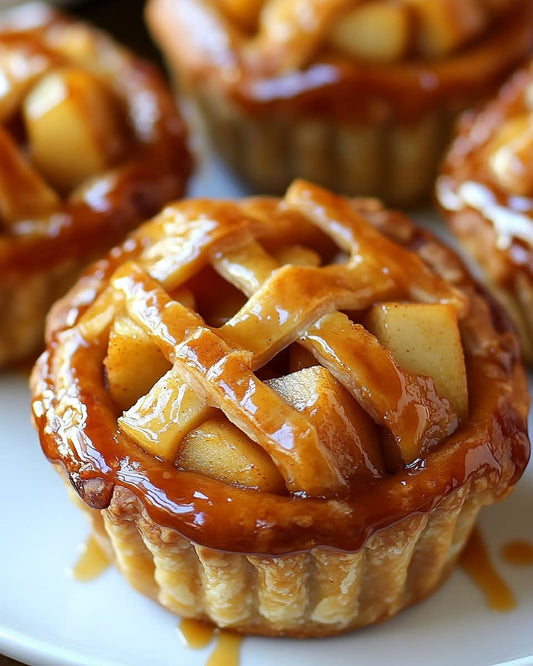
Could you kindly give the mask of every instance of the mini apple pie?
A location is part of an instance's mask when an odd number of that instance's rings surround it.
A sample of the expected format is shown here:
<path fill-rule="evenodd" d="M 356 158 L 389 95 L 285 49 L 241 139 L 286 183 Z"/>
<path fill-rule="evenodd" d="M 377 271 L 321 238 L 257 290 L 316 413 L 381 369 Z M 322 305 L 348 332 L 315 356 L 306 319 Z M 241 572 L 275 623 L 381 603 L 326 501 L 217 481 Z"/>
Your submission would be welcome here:
<path fill-rule="evenodd" d="M 438 165 L 455 115 L 495 91 L 506 75 L 533 49 L 533 3 L 526 0 L 242 0 L 150 0 L 147 13 L 148 22 L 181 86 L 202 112 L 215 145 L 234 168 L 261 192 L 282 193 L 293 178 L 304 177 L 337 191 L 381 197 L 396 204 L 412 204 L 431 194 Z"/>
<path fill-rule="evenodd" d="M 73 283 L 82 266 L 113 245 L 148 216 L 154 214 L 166 201 L 181 196 L 190 167 L 182 123 L 161 74 L 110 40 L 107 36 L 40 3 L 0 12 L 0 321 L 0 366 L 35 353 L 41 348 L 45 314 L 51 303 Z"/>
<path fill-rule="evenodd" d="M 456 137 L 447 155 L 437 182 L 437 197 L 455 235 L 480 267 L 488 287 L 507 310 L 518 330 L 525 356 L 529 362 L 533 362 L 533 60 L 527 66 L 516 73 L 503 87 L 498 96 L 479 111 L 466 113 L 458 124 Z"/>
<path fill-rule="evenodd" d="M 495 304 L 486 300 L 453 253 L 399 214 L 386 211 L 376 201 L 344 199 L 303 181 L 296 181 L 283 199 L 259 198 L 237 201 L 191 200 L 169 206 L 85 274 L 69 294 L 55 305 L 48 320 L 48 346 L 32 373 L 33 416 L 45 454 L 68 483 L 99 533 L 112 544 L 118 567 L 133 586 L 182 616 L 209 620 L 238 631 L 297 636 L 329 635 L 383 620 L 431 593 L 451 571 L 481 507 L 506 497 L 527 464 L 529 445 L 526 426 L 528 395 L 516 339 Z"/>

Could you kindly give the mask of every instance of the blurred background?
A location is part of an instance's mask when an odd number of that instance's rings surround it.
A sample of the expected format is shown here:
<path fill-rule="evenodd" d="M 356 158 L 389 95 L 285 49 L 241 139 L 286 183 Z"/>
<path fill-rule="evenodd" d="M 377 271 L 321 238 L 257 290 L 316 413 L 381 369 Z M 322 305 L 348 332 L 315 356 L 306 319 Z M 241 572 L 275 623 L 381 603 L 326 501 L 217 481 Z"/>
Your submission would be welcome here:
<path fill-rule="evenodd" d="M 48 4 L 55 4 L 82 18 L 106 29 L 124 44 L 133 47 L 141 55 L 160 62 L 158 53 L 150 39 L 143 23 L 143 11 L 146 0 L 49 0 Z M 21 0 L 0 0 L 0 9 L 10 6 L 22 4 Z"/>

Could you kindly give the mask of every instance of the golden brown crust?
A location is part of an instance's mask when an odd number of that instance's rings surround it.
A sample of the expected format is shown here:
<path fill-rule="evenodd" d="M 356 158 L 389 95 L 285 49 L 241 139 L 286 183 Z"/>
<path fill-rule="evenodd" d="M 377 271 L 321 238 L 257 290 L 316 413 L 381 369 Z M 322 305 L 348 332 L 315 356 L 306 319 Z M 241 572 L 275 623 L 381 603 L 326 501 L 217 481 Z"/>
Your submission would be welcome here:
<path fill-rule="evenodd" d="M 529 135 L 533 111 L 531 93 L 533 82 L 533 64 L 519 71 L 503 87 L 498 96 L 483 108 L 466 114 L 458 124 L 456 136 L 444 162 L 436 187 L 437 198 L 449 222 L 451 229 L 481 268 L 482 274 L 489 288 L 507 310 L 519 332 L 524 354 L 530 363 L 533 358 L 532 336 L 533 322 L 531 305 L 533 298 L 533 180 L 528 168 L 527 152 L 533 150 L 533 142 Z"/>
<path fill-rule="evenodd" d="M 185 143 L 184 128 L 163 78 L 152 66 L 136 58 L 101 32 L 73 20 L 43 4 L 35 3 L 26 7 L 3 11 L 0 17 L 0 67 L 6 83 L 0 102 L 0 265 L 2 272 L 0 283 L 3 299 L 15 298 L 18 290 L 27 291 L 29 283 L 41 282 L 42 300 L 35 298 L 35 310 L 27 344 L 10 345 L 7 336 L 1 340 L 0 365 L 38 350 L 45 312 L 59 293 L 51 287 L 65 262 L 72 276 L 149 215 L 155 213 L 166 200 L 182 195 L 190 169 L 190 162 Z M 60 84 L 72 86 L 72 106 L 86 103 L 91 112 L 81 110 L 72 122 L 82 121 L 86 112 L 86 125 L 94 130 L 95 155 L 80 154 L 71 164 L 80 165 L 80 175 L 69 190 L 52 184 L 53 172 L 47 163 L 53 158 L 53 149 L 47 152 L 42 143 L 47 128 L 43 122 L 39 125 L 28 114 L 44 108 L 40 101 L 57 88 Z M 63 124 L 65 134 L 72 132 L 73 147 L 79 135 L 66 121 L 72 120 L 71 108 L 57 113 L 54 132 Z M 97 168 L 101 156 L 102 167 L 84 179 L 83 164 L 88 161 L 91 168 Z M 17 327 L 16 321 L 10 321 L 9 327 Z M 27 66 L 20 67 L 21 56 Z"/>
<path fill-rule="evenodd" d="M 100 511 L 124 574 L 173 611 L 244 631 L 298 635 L 327 635 L 384 619 L 429 593 L 446 574 L 465 541 L 479 507 L 505 497 L 523 471 L 529 455 L 526 382 L 515 339 L 499 309 L 486 301 L 451 250 L 373 200 L 349 200 L 301 181 L 294 183 L 283 200 L 260 198 L 239 202 L 196 200 L 170 206 L 92 268 L 54 308 L 49 318 L 48 345 L 32 374 L 33 414 L 44 450 L 92 511 Z M 443 312 L 457 332 L 459 367 L 468 385 L 467 403 L 458 403 L 429 371 L 411 370 L 381 342 L 369 317 L 384 305 Z"/>

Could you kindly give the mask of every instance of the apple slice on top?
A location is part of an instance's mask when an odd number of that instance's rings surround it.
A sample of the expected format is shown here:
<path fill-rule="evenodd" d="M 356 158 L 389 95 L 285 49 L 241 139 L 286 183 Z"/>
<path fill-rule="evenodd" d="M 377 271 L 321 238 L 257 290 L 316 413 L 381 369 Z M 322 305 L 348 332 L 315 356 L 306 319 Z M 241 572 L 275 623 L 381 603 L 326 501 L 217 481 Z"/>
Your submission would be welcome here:
<path fill-rule="evenodd" d="M 461 419 L 468 417 L 468 391 L 464 357 L 456 313 L 452 305 L 442 304 L 408 303 L 389 303 L 374 305 L 367 318 L 366 326 L 391 353 L 402 368 L 412 373 L 431 377 L 440 396 L 448 399 L 457 416 Z"/>
<path fill-rule="evenodd" d="M 104 361 L 110 394 L 117 405 L 123 411 L 129 409 L 141 396 L 145 395 L 162 376 L 170 369 L 171 365 L 145 331 L 126 316 L 118 316 L 113 323 L 110 333 L 107 354 Z"/>
<path fill-rule="evenodd" d="M 222 415 L 207 420 L 187 435 L 181 444 L 177 455 L 176 464 L 184 469 L 197 472 L 209 477 L 240 486 L 260 489 L 265 492 L 284 493 L 285 485 L 280 472 L 265 451 Z"/>
<path fill-rule="evenodd" d="M 123 152 L 126 141 L 117 105 L 112 93 L 99 78 L 76 67 L 66 67 L 48 73 L 34 86 L 24 101 L 23 112 L 30 145 L 32 160 L 48 182 L 62 192 L 67 193 L 88 178 L 108 169 Z"/>
<path fill-rule="evenodd" d="M 411 21 L 407 8 L 398 4 L 368 3 L 360 6 L 341 16 L 334 25 L 329 35 L 329 41 L 332 46 L 354 57 L 379 62 L 389 62 L 401 59 L 406 54 L 410 44 Z"/>
<path fill-rule="evenodd" d="M 0 222 L 8 227 L 13 223 L 36 216 L 41 216 L 56 209 L 60 203 L 59 197 L 32 167 L 22 155 L 16 143 L 6 130 L 0 126 L 0 194 Z"/>

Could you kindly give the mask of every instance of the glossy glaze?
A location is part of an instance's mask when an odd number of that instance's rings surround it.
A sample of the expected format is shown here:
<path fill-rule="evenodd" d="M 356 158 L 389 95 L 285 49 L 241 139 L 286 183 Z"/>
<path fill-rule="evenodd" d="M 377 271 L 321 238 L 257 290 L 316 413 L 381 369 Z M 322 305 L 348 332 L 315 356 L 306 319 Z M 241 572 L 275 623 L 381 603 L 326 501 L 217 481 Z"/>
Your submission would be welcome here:
<path fill-rule="evenodd" d="M 377 210 L 360 212 L 318 188 L 299 183 L 292 190 L 293 197 L 308 202 L 298 214 L 273 200 L 259 200 L 240 207 L 225 202 L 187 201 L 144 228 L 91 271 L 68 298 L 57 305 L 50 321 L 48 349 L 33 372 L 33 413 L 45 454 L 55 463 L 64 466 L 76 490 L 90 506 L 101 509 L 109 505 L 115 485 L 124 486 L 142 501 L 154 521 L 176 529 L 192 541 L 227 551 L 254 553 L 285 553 L 308 549 L 319 544 L 352 551 L 359 549 L 370 535 L 408 515 L 430 511 L 442 498 L 468 482 L 486 484 L 491 497 L 502 495 L 520 477 L 530 454 L 526 430 L 527 393 L 524 371 L 518 360 L 516 342 L 497 309 L 487 308 L 455 257 L 401 217 Z M 124 260 L 152 254 L 152 272 L 164 271 L 158 254 L 150 248 L 183 215 L 205 227 L 205 234 L 188 234 L 204 247 L 201 253 L 188 246 L 187 254 L 199 262 L 219 261 L 216 248 L 223 246 L 228 257 L 238 251 L 248 224 L 267 247 L 294 235 L 295 230 L 312 244 L 328 246 L 310 222 L 311 218 L 344 247 L 357 229 L 358 261 L 372 256 L 378 245 L 384 267 L 382 279 L 394 298 L 413 290 L 421 299 L 452 299 L 461 315 L 470 397 L 470 416 L 450 433 L 442 432 L 415 463 L 393 475 L 368 472 L 363 477 L 320 494 L 298 491 L 280 495 L 229 485 L 158 460 L 135 445 L 117 426 L 117 410 L 106 388 L 102 364 L 106 353 L 107 333 L 115 296 L 104 288 L 114 271 Z M 295 428 L 289 442 L 281 432 L 254 430 L 254 413 L 268 408 L 264 384 L 255 381 L 239 353 L 227 352 L 215 332 L 199 327 L 199 317 L 169 297 L 161 286 L 141 271 L 124 265 L 112 279 L 136 302 L 147 326 L 151 326 L 161 349 L 202 392 L 212 397 L 224 390 L 238 391 L 242 377 L 249 376 L 248 389 L 235 401 L 240 425 L 264 446 L 265 436 L 272 446 L 299 447 L 308 435 Z M 400 423 L 410 400 L 404 385 L 397 397 L 394 381 L 379 399 L 390 402 L 388 419 Z M 411 250 L 415 250 L 454 279 L 454 289 L 437 277 Z M 380 236 L 362 219 L 366 216 L 392 237 L 402 237 L 403 249 Z M 202 384 L 202 365 L 217 368 L 212 384 Z M 260 354 L 262 339 L 251 336 L 248 354 Z M 427 415 L 421 411 L 422 421 L 411 426 L 414 432 L 423 432 Z M 339 219 L 328 226 L 322 217 L 339 214 Z M 369 383 L 379 383 L 370 367 L 366 371 Z M 360 401 L 372 406 L 372 397 L 361 392 Z M 275 408 L 265 422 L 273 425 L 277 416 Z M 262 251 L 257 247 L 255 265 L 261 266 Z M 211 344 L 194 347 L 205 335 Z M 288 343 L 282 335 L 277 350 Z M 285 481 L 290 490 L 290 465 Z M 370 291 L 365 308 L 374 302 Z M 166 267 L 175 278 L 177 267 Z M 184 336 L 189 336 L 187 345 L 179 345 Z"/>
<path fill-rule="evenodd" d="M 212 625 L 196 620 L 188 619 L 184 619 L 180 622 L 179 629 L 179 634 L 186 647 L 193 649 L 201 649 L 206 647 L 215 639 L 215 647 L 206 662 L 206 666 L 239 666 L 240 662 L 240 649 L 243 638 L 242 636 L 233 632 L 224 630 L 217 629 Z"/>
<path fill-rule="evenodd" d="M 242 636 L 228 631 L 220 631 L 218 635 L 217 642 L 214 650 L 207 661 L 205 666 L 239 666 L 240 662 L 240 649 L 243 638 Z"/>

